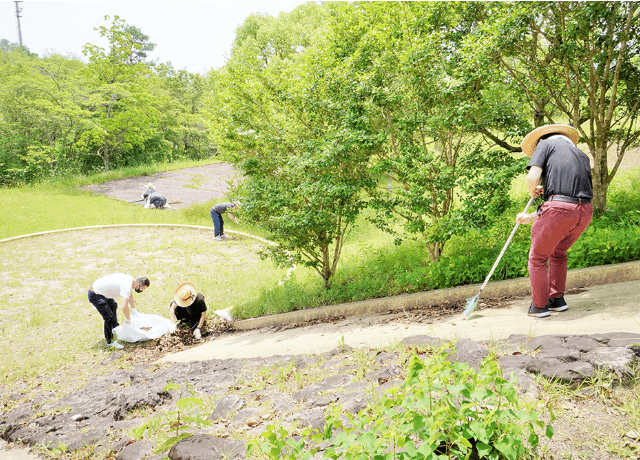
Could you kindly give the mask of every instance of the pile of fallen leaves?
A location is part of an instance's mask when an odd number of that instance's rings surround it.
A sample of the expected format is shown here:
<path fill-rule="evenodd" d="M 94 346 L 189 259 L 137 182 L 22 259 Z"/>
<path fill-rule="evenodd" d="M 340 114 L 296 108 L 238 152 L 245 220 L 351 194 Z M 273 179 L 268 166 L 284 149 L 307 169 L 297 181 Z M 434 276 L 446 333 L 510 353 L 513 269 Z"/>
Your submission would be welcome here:
<path fill-rule="evenodd" d="M 195 339 L 192 328 L 188 326 L 179 326 L 175 333 L 165 335 L 157 339 L 138 343 L 135 349 L 130 355 L 131 361 L 138 364 L 144 364 L 156 361 L 166 355 L 172 353 L 176 353 L 202 344 L 208 341 L 213 340 L 223 334 L 228 333 L 233 331 L 233 325 L 220 317 L 215 316 L 208 317 L 201 330 L 201 339 Z"/>

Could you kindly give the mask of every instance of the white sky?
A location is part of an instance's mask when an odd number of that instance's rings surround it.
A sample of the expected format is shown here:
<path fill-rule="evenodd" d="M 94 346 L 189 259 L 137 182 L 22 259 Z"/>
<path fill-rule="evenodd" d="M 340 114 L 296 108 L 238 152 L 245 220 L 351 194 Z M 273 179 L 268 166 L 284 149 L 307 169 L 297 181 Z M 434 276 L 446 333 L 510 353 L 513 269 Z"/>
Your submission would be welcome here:
<path fill-rule="evenodd" d="M 109 27 L 111 23 L 104 20 L 105 15 L 113 16 L 117 15 L 149 36 L 149 42 L 157 44 L 155 49 L 148 58 L 162 62 L 171 62 L 176 70 L 184 69 L 194 73 L 204 73 L 212 68 L 219 68 L 224 64 L 235 36 L 235 30 L 249 14 L 258 12 L 278 16 L 280 12 L 289 12 L 297 6 L 306 2 L 302 0 L 206 1 L 90 1 L 34 1 L 26 0 L 18 4 L 22 8 L 20 20 L 23 44 L 41 57 L 55 52 L 85 60 L 82 51 L 84 44 L 89 43 L 105 47 L 106 43 L 94 29 L 103 25 Z M 19 43 L 15 6 L 15 1 L 0 0 L 0 39 L 4 38 L 14 43 Z"/>

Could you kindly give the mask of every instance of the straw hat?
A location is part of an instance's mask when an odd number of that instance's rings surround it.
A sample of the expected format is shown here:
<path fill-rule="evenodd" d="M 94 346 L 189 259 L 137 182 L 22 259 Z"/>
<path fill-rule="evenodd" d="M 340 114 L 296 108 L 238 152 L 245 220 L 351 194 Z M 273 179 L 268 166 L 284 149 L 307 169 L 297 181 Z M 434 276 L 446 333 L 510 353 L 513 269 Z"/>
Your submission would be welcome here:
<path fill-rule="evenodd" d="M 146 188 L 149 189 L 154 188 L 153 184 L 151 183 L 150 183 L 146 185 Z"/>
<path fill-rule="evenodd" d="M 197 289 L 192 283 L 188 282 L 184 282 L 178 286 L 174 294 L 174 300 L 176 304 L 182 307 L 187 307 L 191 305 L 194 301 L 196 297 L 197 293 Z"/>
<path fill-rule="evenodd" d="M 522 150 L 525 155 L 531 158 L 540 139 L 542 137 L 548 134 L 553 134 L 553 133 L 565 135 L 577 146 L 579 138 L 579 134 L 577 130 L 569 125 L 559 124 L 552 124 L 539 127 L 535 129 L 525 136 L 522 142 Z"/>

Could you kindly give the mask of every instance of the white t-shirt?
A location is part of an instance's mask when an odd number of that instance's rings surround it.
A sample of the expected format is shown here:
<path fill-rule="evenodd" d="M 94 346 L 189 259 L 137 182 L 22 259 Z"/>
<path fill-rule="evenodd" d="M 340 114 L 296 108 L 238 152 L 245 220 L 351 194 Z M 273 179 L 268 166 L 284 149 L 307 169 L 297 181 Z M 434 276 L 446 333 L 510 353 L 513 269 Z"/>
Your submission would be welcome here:
<path fill-rule="evenodd" d="M 133 276 L 121 273 L 116 273 L 107 275 L 97 280 L 92 284 L 93 290 L 96 294 L 100 294 L 107 298 L 113 299 L 120 297 L 127 299 L 131 296 L 133 280 L 134 280 Z"/>

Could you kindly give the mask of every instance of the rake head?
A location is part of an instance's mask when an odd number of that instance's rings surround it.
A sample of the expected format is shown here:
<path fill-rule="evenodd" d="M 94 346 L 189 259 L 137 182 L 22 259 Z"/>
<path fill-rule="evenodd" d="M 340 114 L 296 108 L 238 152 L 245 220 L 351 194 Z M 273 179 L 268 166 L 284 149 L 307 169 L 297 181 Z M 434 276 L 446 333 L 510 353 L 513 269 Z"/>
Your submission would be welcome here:
<path fill-rule="evenodd" d="M 468 299 L 464 310 L 463 313 L 465 316 L 469 316 L 472 312 L 476 310 L 480 293 L 479 293 L 474 296 Z"/>

